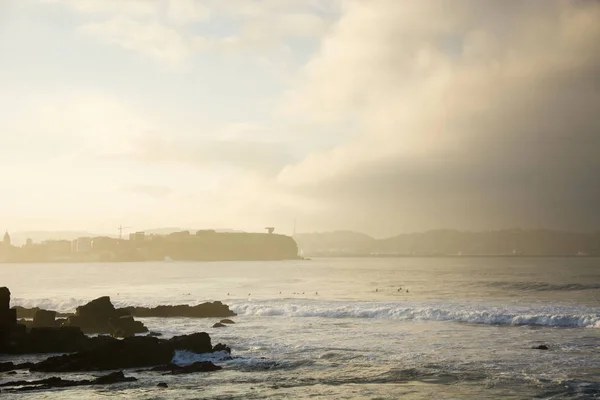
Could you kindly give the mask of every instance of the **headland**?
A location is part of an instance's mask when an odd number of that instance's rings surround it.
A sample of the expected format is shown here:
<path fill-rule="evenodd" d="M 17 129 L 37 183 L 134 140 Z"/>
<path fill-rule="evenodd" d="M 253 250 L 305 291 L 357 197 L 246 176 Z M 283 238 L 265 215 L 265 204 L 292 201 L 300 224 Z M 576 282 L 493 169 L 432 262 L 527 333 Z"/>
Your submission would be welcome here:
<path fill-rule="evenodd" d="M 0 245 L 0 262 L 17 263 L 60 262 L 100 262 L 171 261 L 261 261 L 299 259 L 297 245 L 292 237 L 273 233 L 271 229 L 268 233 L 218 232 L 214 230 L 200 230 L 195 232 L 183 231 L 162 235 L 139 232 L 130 234 L 128 239 L 104 236 L 90 237 L 80 237 L 74 240 L 46 240 L 38 244 L 30 240 L 20 247 L 11 244 L 10 234 L 6 233 Z"/>

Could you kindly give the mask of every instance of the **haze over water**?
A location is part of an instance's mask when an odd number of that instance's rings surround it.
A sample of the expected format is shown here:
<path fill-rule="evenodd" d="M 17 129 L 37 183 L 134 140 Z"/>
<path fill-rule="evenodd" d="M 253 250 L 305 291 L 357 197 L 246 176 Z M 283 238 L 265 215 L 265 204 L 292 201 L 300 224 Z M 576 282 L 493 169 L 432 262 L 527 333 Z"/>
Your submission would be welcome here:
<path fill-rule="evenodd" d="M 47 398 L 125 396 L 149 399 L 168 395 L 153 388 L 159 380 L 169 382 L 168 398 L 302 398 L 313 396 L 332 398 L 459 398 L 597 398 L 600 388 L 600 277 L 597 258 L 468 258 L 345 259 L 278 262 L 166 263 L 1 265 L 3 281 L 13 292 L 13 304 L 69 311 L 95 297 L 108 294 L 116 305 L 194 304 L 208 300 L 223 300 L 238 314 L 235 325 L 220 330 L 211 328 L 213 319 L 144 319 L 149 328 L 169 336 L 200 331 L 209 331 L 214 343 L 221 342 L 231 345 L 233 360 L 224 361 L 215 355 L 215 362 L 225 367 L 224 371 L 181 378 L 131 372 L 140 382 L 103 389 L 81 389 L 44 393 Z M 178 352 L 175 361 L 186 363 L 203 357 Z M 539 344 L 548 344 L 550 351 L 531 349 Z"/>

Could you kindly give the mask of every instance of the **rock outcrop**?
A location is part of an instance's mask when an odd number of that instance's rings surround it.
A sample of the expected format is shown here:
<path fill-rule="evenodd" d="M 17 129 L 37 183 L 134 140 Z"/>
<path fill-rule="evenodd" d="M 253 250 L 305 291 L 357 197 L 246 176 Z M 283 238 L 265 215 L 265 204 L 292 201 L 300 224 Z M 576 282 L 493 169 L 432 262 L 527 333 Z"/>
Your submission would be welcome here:
<path fill-rule="evenodd" d="M 164 318 L 173 317 L 204 318 L 222 318 L 236 316 L 234 312 L 230 310 L 228 306 L 219 301 L 201 303 L 195 306 L 183 305 L 177 305 L 173 306 L 167 305 L 163 305 L 152 308 L 142 307 L 128 307 L 117 310 L 125 315 L 131 315 L 138 318 L 155 317 L 160 317 Z"/>
<path fill-rule="evenodd" d="M 209 361 L 203 361 L 201 362 L 195 362 L 192 364 L 184 366 L 180 366 L 172 363 L 151 368 L 147 371 L 156 372 L 166 372 L 166 374 L 174 375 L 185 374 L 200 372 L 210 372 L 220 370 L 223 368 L 216 365 Z"/>
<path fill-rule="evenodd" d="M 121 340 L 110 337 L 89 338 L 87 342 L 82 345 L 82 350 L 76 353 L 59 356 L 51 357 L 30 367 L 30 371 L 49 372 L 61 372 L 94 371 L 133 368 L 139 368 L 170 364 L 176 350 L 184 350 L 199 353 L 211 353 L 217 351 L 231 351 L 228 347 L 222 344 L 212 347 L 210 336 L 204 332 L 189 335 L 177 336 L 167 340 L 162 340 L 154 337 L 142 336 L 126 338 Z"/>
<path fill-rule="evenodd" d="M 133 377 L 125 377 L 122 371 L 117 371 L 104 376 L 101 376 L 93 380 L 80 380 L 76 381 L 72 380 L 65 380 L 59 377 L 52 377 L 40 380 L 28 381 L 13 381 L 0 384 L 0 387 L 6 387 L 14 391 L 44 390 L 54 388 L 60 388 L 90 385 L 105 385 L 126 382 L 138 381 Z"/>
<path fill-rule="evenodd" d="M 132 316 L 128 315 L 126 311 L 115 309 L 108 296 L 104 296 L 97 299 L 93 300 L 85 305 L 77 307 L 75 315 L 68 318 L 64 325 L 79 327 L 85 333 L 91 334 L 95 333 L 108 334 L 119 337 L 129 337 L 139 333 L 144 333 L 149 331 L 141 322 L 134 320 Z"/>
<path fill-rule="evenodd" d="M 72 354 L 53 357 L 38 363 L 31 367 L 30 371 L 49 372 L 95 371 L 145 367 L 169 363 L 174 355 L 174 348 L 164 341 L 151 337 L 132 337 L 121 340 L 111 341 L 102 346 Z"/>
<path fill-rule="evenodd" d="M 197 353 L 210 353 L 214 351 L 211 343 L 211 339 L 209 335 L 205 332 L 201 332 L 192 334 L 180 336 L 176 336 L 172 338 L 167 341 L 173 348 L 175 350 L 186 350 L 191 351 Z"/>
<path fill-rule="evenodd" d="M 39 327 L 32 329 L 18 340 L 11 344 L 9 348 L 5 349 L 5 353 L 16 354 L 41 353 L 52 353 L 73 352 L 78 351 L 86 347 L 89 338 L 84 335 L 78 327 Z"/>
<path fill-rule="evenodd" d="M 20 306 L 13 306 L 12 309 L 15 309 L 17 314 L 17 318 L 28 318 L 30 319 L 35 318 L 36 313 L 41 310 L 39 307 L 28 308 Z M 56 317 L 62 318 L 63 317 L 68 317 L 74 314 L 72 313 L 64 313 L 56 312 Z"/>
<path fill-rule="evenodd" d="M 4 287 L 0 287 L 0 353 L 4 353 L 9 348 L 23 339 L 27 334 L 25 326 L 17 323 L 17 319 L 16 310 L 10 308 L 10 298 L 11 294 L 8 288 Z"/>

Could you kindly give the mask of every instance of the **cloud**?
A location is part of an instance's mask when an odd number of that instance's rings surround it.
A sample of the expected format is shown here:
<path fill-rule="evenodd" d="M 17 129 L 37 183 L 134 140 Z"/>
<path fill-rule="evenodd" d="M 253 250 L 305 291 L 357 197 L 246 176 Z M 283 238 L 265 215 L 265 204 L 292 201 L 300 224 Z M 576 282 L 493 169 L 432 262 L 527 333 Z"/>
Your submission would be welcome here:
<path fill-rule="evenodd" d="M 131 140 L 130 150 L 120 155 L 121 157 L 134 159 L 145 163 L 156 164 L 185 164 L 197 167 L 204 167 L 215 166 L 236 168 L 248 171 L 257 171 L 271 175 L 276 174 L 285 164 L 290 162 L 291 156 L 287 149 L 287 144 L 280 142 L 273 142 L 239 138 L 233 139 L 213 139 L 197 137 L 196 136 L 189 138 L 166 135 L 159 132 L 143 134 Z"/>
<path fill-rule="evenodd" d="M 600 214 L 593 204 L 600 201 L 600 189 L 594 184 L 600 164 L 594 150 L 600 147 L 600 118 L 597 107 L 600 102 L 600 52 L 596 49 L 600 38 L 600 3 L 594 2 L 535 1 L 520 3 L 484 1 L 438 1 L 402 3 L 390 0 L 377 2 L 347 1 L 343 16 L 324 39 L 320 51 L 308 62 L 299 81 L 287 98 L 286 111 L 333 127 L 340 121 L 356 120 L 363 134 L 328 151 L 312 154 L 302 161 L 284 168 L 277 179 L 282 186 L 340 206 L 331 219 L 375 232 L 382 223 L 396 225 L 397 229 L 407 230 L 443 227 L 484 228 L 520 225 L 586 229 L 600 226 Z"/>
<path fill-rule="evenodd" d="M 169 187 L 160 185 L 137 184 L 128 186 L 122 188 L 123 191 L 132 193 L 145 195 L 154 198 L 161 198 L 171 195 L 172 191 Z"/>
<path fill-rule="evenodd" d="M 326 31 L 334 19 L 324 11 L 333 11 L 337 2 L 317 1 L 313 2 L 293 1 L 276 2 L 269 0 L 254 1 L 170 0 L 133 0 L 129 1 L 107 0 L 41 0 L 46 3 L 63 5 L 89 19 L 77 29 L 82 33 L 159 61 L 176 70 L 186 66 L 191 56 L 197 52 L 208 51 L 223 54 L 234 52 L 249 55 L 270 68 L 284 69 L 289 67 L 292 60 L 287 40 L 291 38 L 307 38 L 316 39 Z M 214 34 L 199 34 L 208 20 L 218 28 Z M 233 24 L 233 30 L 227 27 Z"/>
<path fill-rule="evenodd" d="M 126 16 L 115 16 L 105 21 L 90 23 L 81 26 L 78 30 L 84 34 L 98 38 L 108 43 L 115 44 L 127 50 L 162 61 L 172 68 L 178 68 L 184 65 L 188 58 L 193 53 L 198 42 L 193 41 L 181 35 L 178 31 L 158 22 L 152 21 L 141 22 Z"/>

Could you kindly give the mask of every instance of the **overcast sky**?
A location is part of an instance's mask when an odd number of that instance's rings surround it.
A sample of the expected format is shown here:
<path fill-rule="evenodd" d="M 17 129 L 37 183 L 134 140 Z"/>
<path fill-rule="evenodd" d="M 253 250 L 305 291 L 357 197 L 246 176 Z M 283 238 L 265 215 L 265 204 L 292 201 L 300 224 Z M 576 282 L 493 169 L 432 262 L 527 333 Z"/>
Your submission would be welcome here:
<path fill-rule="evenodd" d="M 552 1 L 253 0 L 0 0 L 0 228 L 12 230 L 85 230 L 114 233 L 121 223 L 139 230 L 168 226 L 257 230 L 273 225 L 281 232 L 291 234 L 295 217 L 300 232 L 345 229 L 359 230 L 377 236 L 439 228 L 479 230 L 516 227 L 585 230 L 600 229 L 600 1 Z"/>

